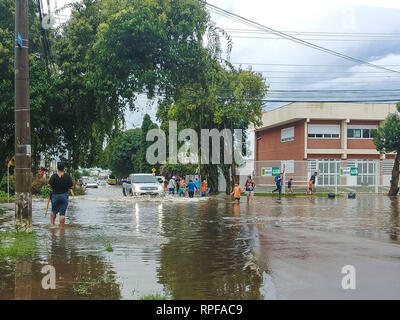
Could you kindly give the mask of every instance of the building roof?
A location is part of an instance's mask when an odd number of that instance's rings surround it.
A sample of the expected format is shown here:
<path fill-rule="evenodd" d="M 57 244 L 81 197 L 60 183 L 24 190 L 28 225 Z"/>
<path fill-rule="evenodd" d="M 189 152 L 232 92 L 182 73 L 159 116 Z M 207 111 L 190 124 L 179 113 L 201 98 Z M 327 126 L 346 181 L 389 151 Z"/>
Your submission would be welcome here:
<path fill-rule="evenodd" d="M 256 129 L 257 131 L 271 128 L 304 119 L 323 120 L 352 120 L 381 121 L 385 119 L 389 113 L 396 113 L 397 111 L 395 103 L 336 103 L 328 102 L 324 103 L 310 102 L 296 102 L 280 107 L 270 111 L 266 111 L 262 113 L 262 126 Z"/>

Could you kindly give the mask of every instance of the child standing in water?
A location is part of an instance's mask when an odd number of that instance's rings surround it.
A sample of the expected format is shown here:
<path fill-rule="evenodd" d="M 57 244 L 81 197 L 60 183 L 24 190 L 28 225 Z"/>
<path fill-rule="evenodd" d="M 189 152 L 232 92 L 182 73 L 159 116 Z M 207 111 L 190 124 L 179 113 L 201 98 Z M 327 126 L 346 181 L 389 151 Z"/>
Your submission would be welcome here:
<path fill-rule="evenodd" d="M 230 194 L 234 196 L 234 197 L 237 202 L 240 202 L 240 198 L 242 190 L 242 189 L 237 182 L 236 184 L 235 182 L 235 185 L 233 189 L 233 192 Z"/>
<path fill-rule="evenodd" d="M 206 195 L 207 191 L 207 184 L 206 180 L 202 180 L 204 181 L 202 182 L 200 188 L 202 198 L 203 196 L 204 198 L 207 194 Z"/>
<path fill-rule="evenodd" d="M 181 195 L 185 196 L 186 187 L 186 183 L 184 179 L 180 179 L 179 188 L 179 190 L 178 195 L 181 196 Z"/>

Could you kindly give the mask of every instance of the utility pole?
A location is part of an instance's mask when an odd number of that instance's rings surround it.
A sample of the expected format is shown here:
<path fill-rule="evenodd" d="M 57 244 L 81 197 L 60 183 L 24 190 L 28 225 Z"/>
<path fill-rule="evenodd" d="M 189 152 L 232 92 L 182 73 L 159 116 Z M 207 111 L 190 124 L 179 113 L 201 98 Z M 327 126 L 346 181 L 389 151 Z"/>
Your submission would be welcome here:
<path fill-rule="evenodd" d="M 31 139 L 29 93 L 29 64 L 28 55 L 29 51 L 28 32 L 28 0 L 16 0 L 15 13 L 15 32 L 16 36 L 15 57 L 15 174 L 15 226 L 18 231 L 28 232 L 32 232 L 32 209 L 31 186 Z"/>

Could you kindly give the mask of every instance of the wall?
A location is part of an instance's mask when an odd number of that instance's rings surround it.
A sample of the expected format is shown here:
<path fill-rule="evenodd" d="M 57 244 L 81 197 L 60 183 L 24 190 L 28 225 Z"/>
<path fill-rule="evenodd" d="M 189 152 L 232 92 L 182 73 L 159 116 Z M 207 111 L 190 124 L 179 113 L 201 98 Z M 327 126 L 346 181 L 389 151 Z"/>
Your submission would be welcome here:
<path fill-rule="evenodd" d="M 304 160 L 304 120 L 269 129 L 256 132 L 256 160 L 287 160 L 291 159 L 296 160 Z M 290 127 L 294 126 L 295 128 L 294 140 L 292 141 L 281 142 L 281 129 Z M 257 139 L 258 136 L 262 139 Z"/>

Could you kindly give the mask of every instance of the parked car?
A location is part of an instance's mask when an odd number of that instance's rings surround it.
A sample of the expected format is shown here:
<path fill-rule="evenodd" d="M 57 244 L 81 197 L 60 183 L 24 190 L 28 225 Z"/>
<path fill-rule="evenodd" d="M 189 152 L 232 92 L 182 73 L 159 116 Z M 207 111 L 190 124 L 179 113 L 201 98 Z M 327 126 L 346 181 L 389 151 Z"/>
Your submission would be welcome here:
<path fill-rule="evenodd" d="M 86 184 L 86 188 L 98 188 L 98 182 L 94 179 L 89 179 Z"/>
<path fill-rule="evenodd" d="M 111 175 L 109 175 L 107 179 L 104 180 L 110 185 L 115 185 L 117 184 L 117 180 L 115 176 Z"/>
<path fill-rule="evenodd" d="M 144 174 L 132 174 L 128 176 L 127 182 L 124 182 L 122 186 L 123 196 L 131 195 L 130 196 L 136 195 L 134 196 L 141 195 L 164 195 L 164 188 L 159 182 L 157 178 L 151 174 Z"/>
<path fill-rule="evenodd" d="M 107 185 L 107 182 L 104 180 L 99 180 L 98 183 L 99 186 L 103 186 Z"/>
<path fill-rule="evenodd" d="M 162 176 L 156 176 L 156 178 L 159 182 L 159 183 L 163 184 L 164 182 L 164 177 Z"/>

